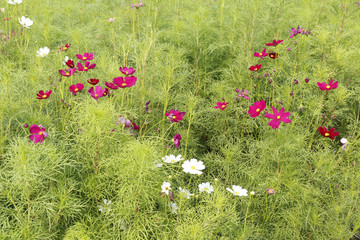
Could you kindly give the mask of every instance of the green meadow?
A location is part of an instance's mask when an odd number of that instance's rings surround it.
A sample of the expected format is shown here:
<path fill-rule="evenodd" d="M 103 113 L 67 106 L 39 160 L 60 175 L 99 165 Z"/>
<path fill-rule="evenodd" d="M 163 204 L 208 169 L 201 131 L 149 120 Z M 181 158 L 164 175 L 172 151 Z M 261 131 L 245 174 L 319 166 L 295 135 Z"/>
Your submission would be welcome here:
<path fill-rule="evenodd" d="M 350 240 L 360 240 L 360 3 L 353 0 L 149 0 L 140 1 L 130 0 L 1 0 L 0 9 L 0 240 L 39 239 L 91 240 L 96 239 L 159 239 Z"/>

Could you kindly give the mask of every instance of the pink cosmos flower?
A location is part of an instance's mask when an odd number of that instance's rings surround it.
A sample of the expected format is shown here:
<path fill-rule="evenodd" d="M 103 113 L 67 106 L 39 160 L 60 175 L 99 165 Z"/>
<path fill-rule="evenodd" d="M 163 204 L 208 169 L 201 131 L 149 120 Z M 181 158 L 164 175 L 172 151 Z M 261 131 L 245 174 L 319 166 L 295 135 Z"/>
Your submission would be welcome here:
<path fill-rule="evenodd" d="M 45 137 L 49 136 L 48 135 L 45 131 L 46 129 L 42 125 L 38 125 L 34 124 L 30 127 L 30 133 L 33 134 L 29 136 L 30 140 L 32 140 L 36 145 L 38 142 L 42 143 Z"/>
<path fill-rule="evenodd" d="M 276 108 L 274 107 L 272 107 L 273 111 L 274 114 L 272 114 L 266 113 L 265 116 L 267 118 L 273 119 L 267 124 L 270 126 L 274 129 L 276 129 L 278 128 L 280 123 L 282 122 L 286 123 L 290 123 L 291 121 L 291 120 L 287 118 L 290 116 L 290 112 L 284 112 L 284 108 L 283 108 L 278 112 Z"/>
<path fill-rule="evenodd" d="M 259 71 L 262 66 L 263 65 L 254 65 L 256 66 L 252 66 L 248 69 L 251 71 Z"/>
<path fill-rule="evenodd" d="M 80 83 L 75 84 L 77 85 L 72 85 L 69 87 L 69 91 L 74 95 L 76 96 L 77 92 L 82 91 L 84 87 L 84 85 Z"/>
<path fill-rule="evenodd" d="M 84 61 L 89 60 L 93 60 L 94 58 L 92 53 L 84 53 L 84 55 L 78 54 L 76 54 L 76 57 L 81 60 Z"/>
<path fill-rule="evenodd" d="M 96 67 L 96 64 L 94 63 L 90 65 L 90 63 L 91 62 L 87 61 L 84 63 L 84 67 L 80 62 L 77 64 L 77 70 L 80 71 L 89 71 L 87 70 L 92 69 Z"/>
<path fill-rule="evenodd" d="M 266 189 L 268 194 L 274 194 L 274 192 L 273 188 L 268 188 Z"/>
<path fill-rule="evenodd" d="M 325 82 L 320 83 L 319 81 L 317 84 L 322 91 L 325 90 L 330 91 L 328 90 L 335 89 L 338 87 L 338 81 L 334 82 L 333 82 L 332 78 L 329 83 L 330 84 L 326 84 Z"/>
<path fill-rule="evenodd" d="M 329 130 L 328 131 L 326 127 L 319 127 L 318 130 L 322 136 L 327 137 L 333 140 L 335 137 L 339 135 L 339 132 L 335 132 L 335 128 L 332 128 Z"/>
<path fill-rule="evenodd" d="M 254 53 L 254 57 L 259 57 L 264 60 L 264 57 L 268 56 L 267 52 L 266 54 L 266 49 L 265 47 L 261 53 L 256 52 Z"/>
<path fill-rule="evenodd" d="M 273 40 L 273 42 L 271 43 L 266 43 L 266 46 L 276 46 L 284 41 L 282 40 Z"/>
<path fill-rule="evenodd" d="M 52 90 L 48 91 L 49 92 L 45 92 L 42 90 L 41 89 L 37 95 L 37 99 L 45 99 L 49 98 L 50 94 L 51 96 Z"/>
<path fill-rule="evenodd" d="M 105 84 L 108 88 L 113 89 L 115 90 L 119 88 L 118 86 L 112 83 L 106 82 L 105 80 Z"/>
<path fill-rule="evenodd" d="M 135 73 L 135 70 L 133 68 L 121 67 L 120 66 L 119 71 L 125 75 L 131 75 Z"/>
<path fill-rule="evenodd" d="M 113 83 L 117 85 L 121 88 L 125 88 L 133 86 L 136 83 L 137 79 L 135 76 L 130 76 L 132 77 L 125 77 L 125 81 L 123 77 L 118 77 L 113 79 Z"/>
<path fill-rule="evenodd" d="M 179 149 L 180 144 L 181 136 L 180 134 L 176 134 L 173 138 L 174 144 L 177 149 Z"/>
<path fill-rule="evenodd" d="M 91 87 L 88 91 L 89 95 L 95 99 L 96 101 L 99 98 L 103 96 L 106 90 L 106 88 L 102 89 L 102 87 L 98 85 L 98 87 L 97 85 L 94 90 L 94 87 Z"/>
<path fill-rule="evenodd" d="M 247 96 L 248 90 L 244 91 L 245 90 L 241 90 L 238 95 L 237 99 L 238 101 L 238 98 L 242 97 L 248 100 L 251 99 Z"/>
<path fill-rule="evenodd" d="M 171 123 L 176 122 L 178 122 L 182 120 L 184 115 L 186 115 L 186 112 L 181 112 L 176 110 L 178 109 L 173 109 L 175 110 L 170 110 L 168 114 L 166 111 L 165 115 L 170 118 L 169 119 Z"/>
<path fill-rule="evenodd" d="M 67 71 L 63 70 L 59 70 L 59 73 L 63 76 L 69 77 L 70 76 L 74 75 L 74 74 L 77 69 L 75 68 L 69 68 Z"/>
<path fill-rule="evenodd" d="M 114 22 L 115 18 L 116 17 L 112 18 L 110 18 L 109 17 L 108 22 Z"/>
<path fill-rule="evenodd" d="M 250 114 L 250 117 L 254 118 L 260 115 L 261 111 L 262 111 L 266 108 L 266 104 L 264 100 L 259 101 L 261 102 L 257 101 L 255 102 L 253 106 L 249 106 L 249 109 L 248 114 Z"/>
<path fill-rule="evenodd" d="M 226 108 L 228 103 L 224 102 L 217 102 L 217 106 L 213 107 L 216 109 L 220 109 L 222 111 Z"/>

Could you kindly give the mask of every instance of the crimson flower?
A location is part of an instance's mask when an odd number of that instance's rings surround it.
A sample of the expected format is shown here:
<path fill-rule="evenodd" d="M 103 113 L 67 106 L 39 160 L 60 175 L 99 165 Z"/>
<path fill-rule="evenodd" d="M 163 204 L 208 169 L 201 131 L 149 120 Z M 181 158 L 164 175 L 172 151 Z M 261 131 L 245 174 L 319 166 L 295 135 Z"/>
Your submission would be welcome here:
<path fill-rule="evenodd" d="M 181 136 L 180 134 L 176 134 L 173 138 L 174 144 L 177 149 L 179 149 L 180 144 Z"/>
<path fill-rule="evenodd" d="M 30 128 L 30 133 L 33 134 L 29 136 L 30 140 L 34 142 L 36 145 L 38 142 L 42 143 L 44 139 L 44 138 L 48 136 L 47 132 L 45 132 L 46 128 L 41 125 L 39 125 L 33 124 Z"/>
<path fill-rule="evenodd" d="M 254 65 L 256 66 L 252 66 L 248 69 L 251 71 L 256 71 L 261 70 L 259 69 L 263 66 L 261 65 Z"/>
<path fill-rule="evenodd" d="M 283 108 L 278 112 L 276 108 L 274 107 L 272 107 L 273 113 L 275 114 L 271 114 L 267 113 L 265 115 L 266 118 L 274 119 L 267 124 L 270 126 L 274 129 L 277 129 L 279 126 L 281 122 L 288 123 L 292 122 L 291 121 L 291 120 L 287 118 L 290 116 L 290 112 L 284 112 L 284 108 Z"/>
<path fill-rule="evenodd" d="M 66 65 L 71 68 L 74 68 L 75 66 L 74 61 L 70 59 L 66 62 Z"/>
<path fill-rule="evenodd" d="M 37 99 L 45 99 L 49 98 L 50 94 L 51 96 L 52 90 L 48 91 L 49 92 L 45 92 L 42 90 L 41 89 L 37 95 Z"/>
<path fill-rule="evenodd" d="M 135 76 L 130 76 L 132 77 L 125 77 L 125 81 L 123 77 L 118 77 L 113 79 L 113 83 L 117 85 L 121 88 L 131 87 L 132 86 L 136 83 L 137 79 Z"/>
<path fill-rule="evenodd" d="M 217 102 L 217 106 L 213 107 L 216 109 L 220 109 L 222 111 L 226 108 L 228 103 L 224 102 Z"/>
<path fill-rule="evenodd" d="M 328 131 L 326 127 L 319 127 L 318 130 L 322 136 L 327 137 L 331 139 L 333 139 L 340 134 L 338 133 L 340 132 L 334 132 L 335 130 L 335 128 L 332 128 L 329 130 Z"/>
<path fill-rule="evenodd" d="M 66 43 L 65 46 L 61 46 L 60 49 L 61 51 L 65 51 L 69 49 L 71 45 L 71 44 Z"/>
<path fill-rule="evenodd" d="M 109 89 L 107 88 L 105 88 L 105 91 L 103 95 L 104 96 L 108 95 L 109 91 Z"/>
<path fill-rule="evenodd" d="M 91 62 L 87 61 L 84 63 L 84 67 L 80 62 L 77 64 L 77 70 L 80 71 L 89 71 L 87 70 L 91 69 L 95 68 L 96 64 L 94 63 L 90 65 L 90 63 Z"/>
<path fill-rule="evenodd" d="M 271 43 L 266 43 L 266 46 L 276 46 L 284 41 L 282 40 L 273 40 L 273 42 Z"/>
<path fill-rule="evenodd" d="M 264 100 L 259 101 L 261 102 L 257 101 L 255 102 L 253 106 L 249 106 L 249 109 L 248 114 L 250 114 L 250 117 L 254 118 L 260 115 L 261 111 L 262 111 L 266 108 L 266 104 Z"/>
<path fill-rule="evenodd" d="M 171 123 L 176 122 L 178 122 L 182 120 L 184 115 L 186 115 L 186 112 L 181 112 L 176 110 L 178 109 L 173 109 L 175 110 L 170 110 L 168 114 L 166 111 L 165 115 L 170 118 L 169 119 Z"/>
<path fill-rule="evenodd" d="M 267 52 L 266 54 L 266 49 L 265 47 L 261 53 L 256 52 L 254 53 L 254 57 L 259 57 L 264 60 L 264 57 L 268 56 Z"/>
<path fill-rule="evenodd" d="M 276 53 L 272 51 L 270 51 L 269 56 L 270 58 L 274 59 L 278 58 L 278 53 Z"/>
<path fill-rule="evenodd" d="M 89 95 L 95 99 L 96 100 L 104 95 L 105 90 L 106 91 L 105 87 L 103 90 L 101 86 L 96 86 L 94 90 L 94 87 L 91 87 L 88 91 Z"/>
<path fill-rule="evenodd" d="M 84 53 L 84 55 L 78 54 L 76 54 L 76 57 L 81 60 L 84 61 L 89 60 L 93 60 L 94 58 L 92 53 Z"/>
<path fill-rule="evenodd" d="M 98 84 L 99 83 L 99 79 L 90 79 L 86 81 L 89 82 L 87 83 L 94 85 Z"/>
<path fill-rule="evenodd" d="M 59 73 L 63 76 L 69 77 L 70 76 L 74 75 L 74 74 L 76 70 L 76 68 L 71 68 L 66 71 L 64 70 L 59 70 Z"/>
<path fill-rule="evenodd" d="M 105 84 L 108 88 L 113 89 L 115 90 L 119 88 L 118 86 L 112 83 L 106 82 L 105 80 Z"/>
<path fill-rule="evenodd" d="M 121 73 L 123 73 L 125 75 L 131 75 L 135 73 L 135 70 L 133 68 L 121 67 L 119 69 Z"/>
<path fill-rule="evenodd" d="M 69 87 L 69 91 L 74 95 L 76 96 L 77 92 L 81 91 L 82 89 L 83 91 L 84 85 L 80 83 L 75 84 L 77 85 L 72 85 Z"/>
<path fill-rule="evenodd" d="M 325 82 L 320 83 L 319 81 L 317 84 L 322 91 L 325 90 L 330 91 L 328 90 L 335 89 L 338 87 L 338 81 L 334 82 L 333 82 L 332 78 L 329 83 L 330 84 L 326 84 Z"/>

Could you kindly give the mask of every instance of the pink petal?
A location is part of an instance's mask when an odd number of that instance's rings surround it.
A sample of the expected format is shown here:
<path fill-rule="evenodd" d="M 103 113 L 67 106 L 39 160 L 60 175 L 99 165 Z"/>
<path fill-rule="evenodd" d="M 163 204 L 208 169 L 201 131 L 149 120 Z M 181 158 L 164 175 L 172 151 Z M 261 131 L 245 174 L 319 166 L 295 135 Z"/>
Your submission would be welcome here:
<path fill-rule="evenodd" d="M 281 121 L 275 119 L 271 120 L 268 124 L 270 126 L 274 129 L 277 129 L 279 126 L 280 122 Z"/>
<path fill-rule="evenodd" d="M 266 113 L 265 116 L 266 118 L 275 119 L 276 117 L 276 116 L 272 114 Z"/>
<path fill-rule="evenodd" d="M 41 128 L 35 124 L 33 124 L 30 128 L 30 133 L 32 134 L 36 134 L 40 132 L 41 130 Z"/>

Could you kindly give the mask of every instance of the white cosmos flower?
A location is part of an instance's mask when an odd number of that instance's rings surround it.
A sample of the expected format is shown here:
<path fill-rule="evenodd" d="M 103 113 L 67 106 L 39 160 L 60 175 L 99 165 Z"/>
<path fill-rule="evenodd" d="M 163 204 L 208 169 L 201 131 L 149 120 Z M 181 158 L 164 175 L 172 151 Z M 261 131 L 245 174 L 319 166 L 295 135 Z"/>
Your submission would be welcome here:
<path fill-rule="evenodd" d="M 169 195 L 169 190 L 171 190 L 171 186 L 170 188 L 171 184 L 168 182 L 163 182 L 162 187 L 161 185 L 162 191 L 162 192 L 167 193 L 165 194 Z"/>
<path fill-rule="evenodd" d="M 206 192 L 210 194 L 210 193 L 214 191 L 214 187 L 209 184 L 211 183 L 207 182 L 205 183 L 203 183 L 199 184 L 199 191 L 202 192 Z"/>
<path fill-rule="evenodd" d="M 43 47 L 45 48 L 40 48 L 37 52 L 37 56 L 40 57 L 45 57 L 47 54 L 48 56 L 48 54 L 50 50 L 48 47 Z"/>
<path fill-rule="evenodd" d="M 8 0 L 7 3 L 10 4 L 14 4 L 12 5 L 17 4 L 23 3 L 22 2 L 22 0 L 17 0 L 11 1 L 13 0 Z"/>
<path fill-rule="evenodd" d="M 173 214 L 177 214 L 178 207 L 176 203 L 168 203 L 169 207 L 171 210 Z"/>
<path fill-rule="evenodd" d="M 238 196 L 248 196 L 247 192 L 248 192 L 247 190 L 242 188 L 241 186 L 232 185 L 232 189 L 228 188 L 225 189 L 227 190 L 233 194 L 233 195 Z"/>
<path fill-rule="evenodd" d="M 175 163 L 185 159 L 182 158 L 182 155 L 178 155 L 176 158 L 175 156 L 171 154 L 170 156 L 166 156 L 161 159 L 166 163 Z"/>
<path fill-rule="evenodd" d="M 32 19 L 31 21 L 30 18 L 25 18 L 25 16 L 22 16 L 21 19 L 19 17 L 19 21 L 22 26 L 27 28 L 31 28 L 30 27 L 33 23 Z"/>
<path fill-rule="evenodd" d="M 154 166 L 154 168 L 159 168 L 163 166 L 163 164 L 159 163 L 155 163 Z"/>
<path fill-rule="evenodd" d="M 195 194 L 192 194 L 187 190 L 180 187 L 179 188 L 180 195 L 181 193 L 185 198 L 189 199 L 190 197 L 194 195 Z"/>
<path fill-rule="evenodd" d="M 3 13 L 5 13 L 5 8 L 0 8 L 0 12 Z"/>
<path fill-rule="evenodd" d="M 198 161 L 195 159 L 191 159 L 189 160 L 191 161 L 187 160 L 182 164 L 183 170 L 184 172 L 192 174 L 198 174 L 198 175 L 202 174 L 201 170 L 205 169 L 205 167 L 202 161 Z"/>
<path fill-rule="evenodd" d="M 339 141 L 343 144 L 345 144 L 349 141 L 347 139 L 343 138 Z"/>
<path fill-rule="evenodd" d="M 69 59 L 69 57 L 67 56 L 65 56 L 65 62 L 64 60 L 63 65 L 66 65 L 66 63 Z"/>
<path fill-rule="evenodd" d="M 103 202 L 105 203 L 102 205 L 98 205 L 99 211 L 103 213 L 106 213 L 111 211 L 110 206 L 111 208 L 111 200 L 107 201 L 109 200 L 105 199 L 104 200 Z"/>

